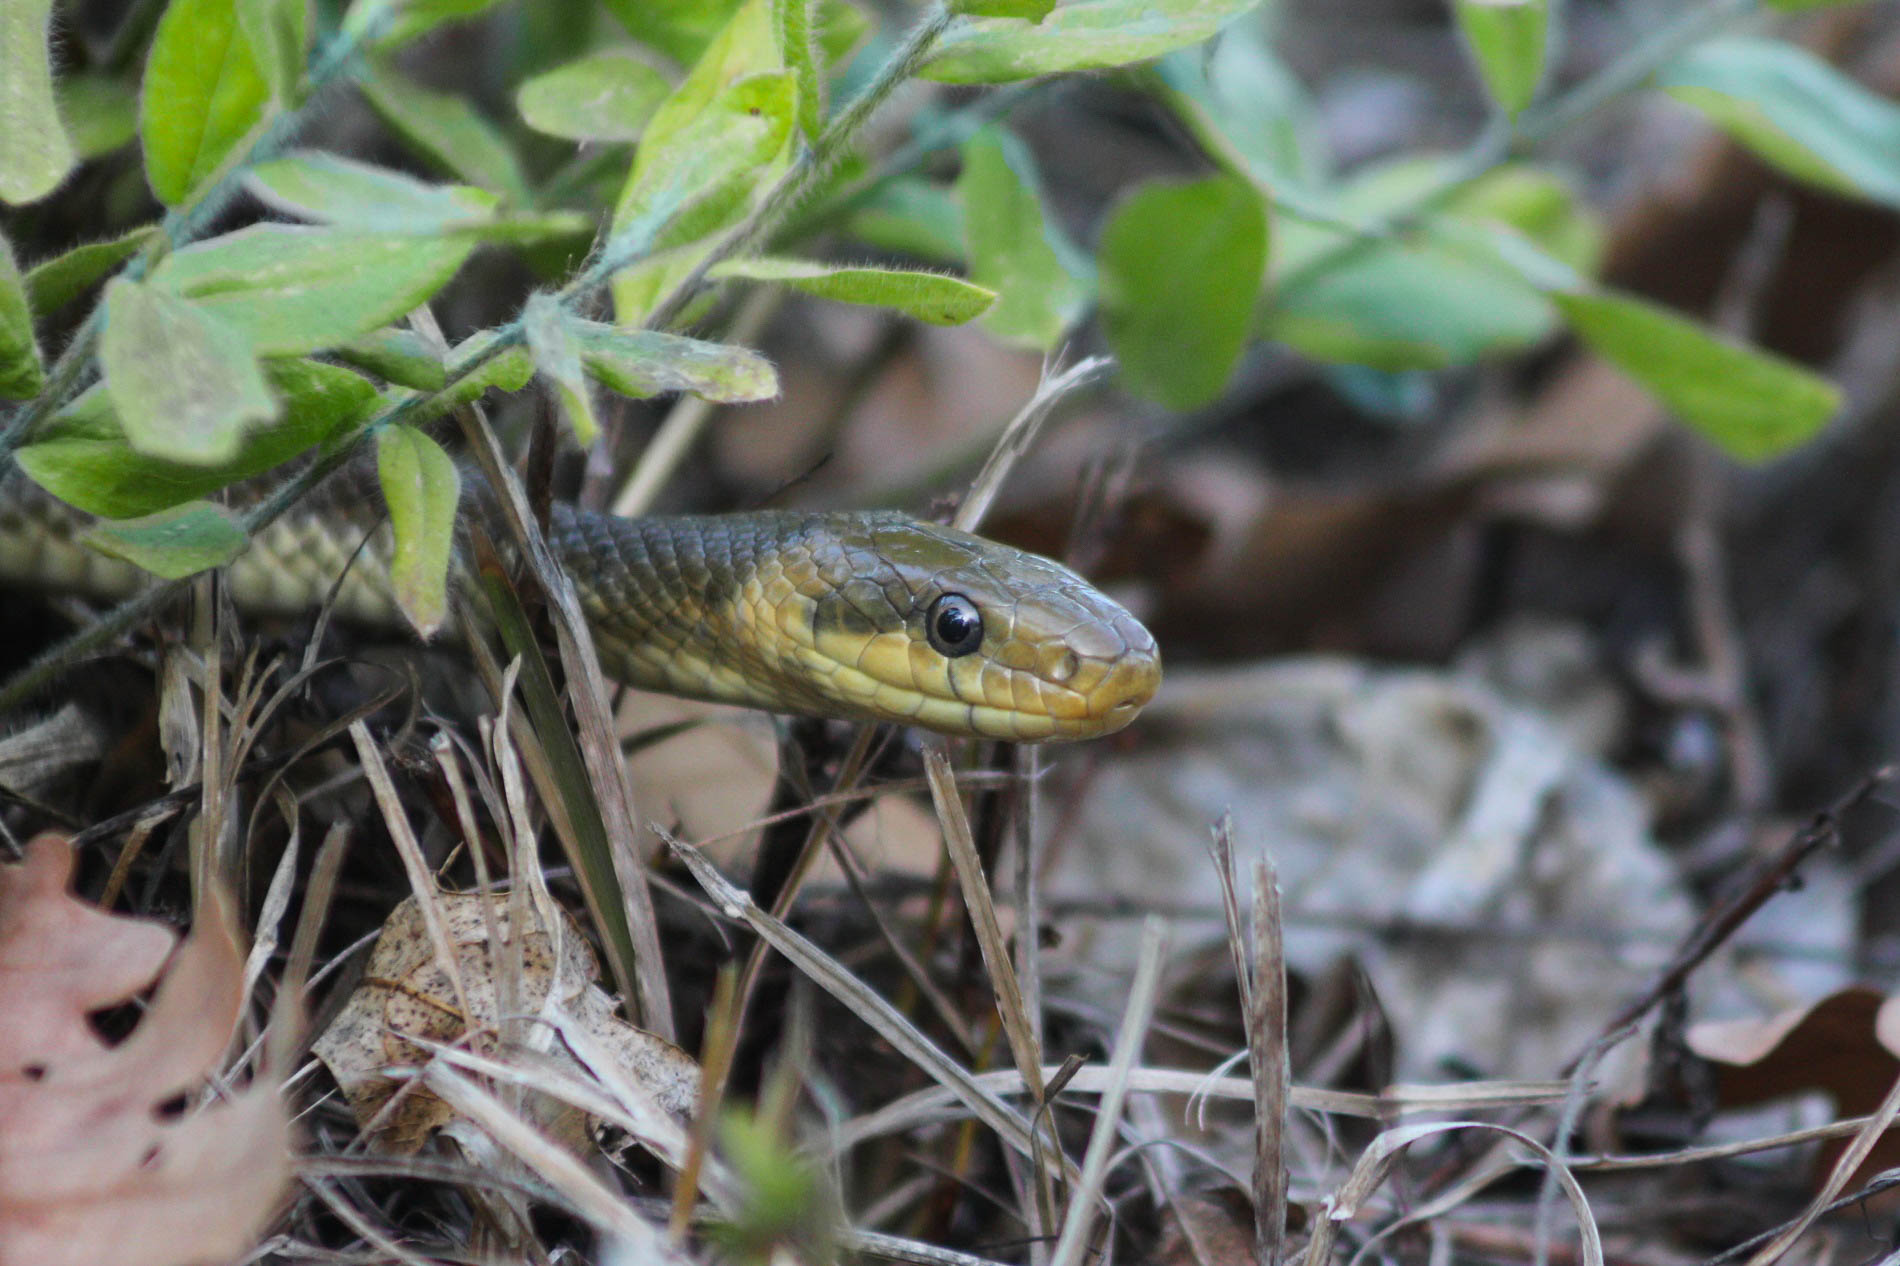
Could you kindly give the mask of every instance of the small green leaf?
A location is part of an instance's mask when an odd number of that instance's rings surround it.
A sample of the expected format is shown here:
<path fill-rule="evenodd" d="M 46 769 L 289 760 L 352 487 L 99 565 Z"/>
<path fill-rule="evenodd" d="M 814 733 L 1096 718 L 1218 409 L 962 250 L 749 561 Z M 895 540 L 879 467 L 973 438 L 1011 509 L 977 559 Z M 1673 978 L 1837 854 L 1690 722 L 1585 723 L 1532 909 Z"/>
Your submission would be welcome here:
<path fill-rule="evenodd" d="M 777 376 L 769 360 L 748 349 L 654 331 L 628 329 L 594 322 L 574 321 L 571 327 L 587 372 L 614 392 L 637 399 L 673 391 L 687 391 L 717 403 L 741 403 L 773 398 L 780 391 Z"/>
<path fill-rule="evenodd" d="M 440 391 L 447 383 L 447 371 L 443 360 L 430 343 L 411 330 L 396 328 L 385 328 L 372 331 L 332 350 L 330 354 L 339 360 L 365 370 L 390 383 L 423 391 Z"/>
<path fill-rule="evenodd" d="M 36 315 L 45 316 L 57 310 L 103 279 L 121 263 L 144 246 L 159 230 L 149 225 L 131 231 L 116 239 L 79 246 L 33 267 L 26 276 L 26 287 L 30 303 Z"/>
<path fill-rule="evenodd" d="M 962 149 L 963 167 L 956 189 L 963 206 L 972 281 L 997 291 L 1000 299 L 981 317 L 985 328 L 1001 339 L 1049 351 L 1083 310 L 1089 291 L 1065 266 L 1042 207 L 1032 156 L 1017 138 L 994 125 L 974 134 Z"/>
<path fill-rule="evenodd" d="M 1175 49 L 1202 42 L 1212 36 L 1224 22 L 1253 7 L 1259 0 L 1081 0 L 1058 6 L 1038 23 L 1011 17 L 963 18 L 943 36 L 921 73 L 924 78 L 953 83 L 999 83 L 1056 74 L 1118 67 L 1152 59 Z"/>
<path fill-rule="evenodd" d="M 565 139 L 584 142 L 624 142 L 639 139 L 653 113 L 671 89 L 665 77 L 637 57 L 625 52 L 609 50 L 594 53 L 527 80 L 516 93 L 516 105 L 525 123 L 540 132 Z"/>
<path fill-rule="evenodd" d="M 5 236 L 0 236 L 0 397 L 26 399 L 36 396 L 43 386 L 44 377 L 34 329 L 33 316 L 25 285 Z"/>
<path fill-rule="evenodd" d="M 534 360 L 526 347 L 517 342 L 492 351 L 499 338 L 493 330 L 483 330 L 450 350 L 447 366 L 450 384 L 413 407 L 405 416 L 411 424 L 422 425 L 476 400 L 491 388 L 510 393 L 517 392 L 528 386 L 535 373 Z M 408 393 L 399 393 L 393 398 L 402 400 Z"/>
<path fill-rule="evenodd" d="M 156 29 L 142 84 L 142 133 L 148 183 L 161 201 L 171 206 L 181 202 L 218 169 L 241 139 L 263 119 L 271 95 L 238 24 L 234 0 L 171 0 Z"/>
<path fill-rule="evenodd" d="M 33 202 L 56 188 L 74 164 L 75 157 L 56 109 L 47 32 L 52 0 L 7 0 L 0 4 L 0 201 L 18 204 Z"/>
<path fill-rule="evenodd" d="M 189 246 L 166 257 L 152 274 L 155 284 L 198 301 L 198 305 L 246 334 L 260 354 L 300 354 L 336 346 L 398 319 L 429 298 L 452 278 L 474 245 L 465 238 L 380 234 L 337 228 L 309 228 L 267 222 Z"/>
<path fill-rule="evenodd" d="M 847 303 L 892 308 L 931 325 L 959 325 L 978 317 L 996 301 L 996 291 L 959 278 L 928 272 L 864 266 L 845 266 L 782 258 L 750 258 L 728 261 L 713 268 L 709 275 L 718 279 L 741 279 L 782 284 L 815 296 Z"/>
<path fill-rule="evenodd" d="M 230 563 L 247 549 L 249 541 L 228 509 L 205 501 L 193 501 L 140 519 L 96 525 L 81 538 L 84 544 L 104 554 L 125 560 L 165 580 L 176 580 Z"/>
<path fill-rule="evenodd" d="M 137 135 L 138 115 L 137 94 L 124 80 L 101 74 L 75 74 L 62 77 L 54 84 L 59 113 L 80 160 L 90 159 L 118 150 Z"/>
<path fill-rule="evenodd" d="M 1632 297 L 1601 292 L 1561 294 L 1552 297 L 1579 336 L 1597 352 L 1652 392 L 1682 420 L 1699 429 L 1734 456 L 1747 462 L 1779 454 L 1811 437 L 1839 409 L 1840 393 L 1834 385 L 1793 363 L 1754 348 L 1727 341 L 1694 322 Z"/>
<path fill-rule="evenodd" d="M 739 6 L 736 0 L 604 0 L 604 7 L 638 40 L 682 64 L 694 64 Z"/>
<path fill-rule="evenodd" d="M 360 89 L 386 125 L 420 156 L 451 176 L 494 192 L 510 205 L 527 206 L 532 201 L 518 158 L 501 133 L 462 96 L 433 92 L 418 85 L 383 65 L 362 80 Z"/>
<path fill-rule="evenodd" d="M 392 587 L 399 606 L 422 639 L 432 637 L 447 615 L 447 576 L 460 491 L 460 476 L 452 459 L 425 433 L 410 426 L 391 426 L 377 436 L 378 477 L 389 512 L 394 545 L 390 568 Z"/>
<path fill-rule="evenodd" d="M 106 389 L 134 450 L 175 461 L 211 464 L 227 461 L 236 453 L 247 427 L 274 419 L 279 409 L 244 335 L 188 301 L 157 286 L 116 279 L 108 285 L 105 299 L 106 325 L 101 337 L 100 354 Z"/>
<path fill-rule="evenodd" d="M 1544 75 L 1548 20 L 1548 0 L 1456 0 L 1454 7 L 1461 29 L 1491 96 L 1506 113 L 1514 116 L 1531 102 Z"/>
<path fill-rule="evenodd" d="M 1056 8 L 1055 0 L 955 0 L 951 5 L 952 13 L 965 16 L 1026 19 L 1038 23 Z"/>
<path fill-rule="evenodd" d="M 368 421 L 378 401 L 374 387 L 360 376 L 342 368 L 306 360 L 267 362 L 265 376 L 284 407 L 277 422 L 247 430 L 231 460 L 213 466 L 156 459 L 134 450 L 104 385 L 94 386 L 57 413 L 17 455 L 21 468 L 48 492 L 88 512 L 110 518 L 127 518 L 150 514 L 261 474 L 312 449 L 333 447 Z"/>
<path fill-rule="evenodd" d="M 1700 44 L 1658 75 L 1658 83 L 1672 96 L 1696 108 L 1769 163 L 1797 178 L 1837 192 L 1855 195 L 1892 207 L 1900 207 L 1900 107 L 1865 89 L 1808 51 L 1781 41 L 1734 39 Z"/>
<path fill-rule="evenodd" d="M 290 105 L 297 104 L 306 63 L 308 34 L 308 0 L 237 0 L 237 16 L 240 29 L 251 46 L 253 59 L 260 68 L 275 100 Z"/>
<path fill-rule="evenodd" d="M 1247 174 L 1265 188 L 1314 188 L 1327 184 L 1328 170 L 1324 130 L 1318 109 L 1297 78 L 1254 23 L 1232 23 L 1209 48 L 1182 49 L 1158 61 L 1154 71 L 1168 89 L 1161 94 L 1162 103 L 1173 110 L 1209 155 L 1237 174 Z"/>
<path fill-rule="evenodd" d="M 378 34 L 377 46 L 383 49 L 396 48 L 443 24 L 476 16 L 498 4 L 502 0 L 395 0 L 395 17 Z M 358 0 L 345 23 L 345 31 L 352 29 L 351 19 L 359 19 L 359 9 L 365 16 L 380 7 L 392 7 L 388 0 Z"/>
<path fill-rule="evenodd" d="M 454 228 L 484 225 L 492 221 L 499 198 L 489 191 L 465 185 L 430 185 L 400 172 L 317 151 L 299 151 L 257 166 L 246 179 L 254 196 L 282 213 L 319 223 L 338 224 L 378 232 L 427 234 Z"/>
<path fill-rule="evenodd" d="M 584 447 L 592 444 L 599 434 L 599 426 L 593 406 L 591 386 L 583 369 L 580 352 L 569 330 L 570 318 L 556 298 L 543 292 L 532 295 L 524 311 L 524 333 L 538 372 L 552 388 L 576 440 Z"/>
<path fill-rule="evenodd" d="M 1103 327 L 1131 390 L 1174 408 L 1190 408 L 1210 401 L 1226 385 L 1246 340 L 1266 264 L 1267 224 L 1264 205 L 1251 184 L 1223 175 L 1181 184 L 1150 183 L 1140 187 L 1117 207 L 1103 231 L 1097 257 Z"/>
<path fill-rule="evenodd" d="M 771 0 L 774 33 L 782 63 L 795 74 L 797 87 L 796 116 L 798 125 L 808 139 L 816 140 L 822 128 L 825 111 L 825 75 L 817 59 L 816 36 L 817 0 Z"/>

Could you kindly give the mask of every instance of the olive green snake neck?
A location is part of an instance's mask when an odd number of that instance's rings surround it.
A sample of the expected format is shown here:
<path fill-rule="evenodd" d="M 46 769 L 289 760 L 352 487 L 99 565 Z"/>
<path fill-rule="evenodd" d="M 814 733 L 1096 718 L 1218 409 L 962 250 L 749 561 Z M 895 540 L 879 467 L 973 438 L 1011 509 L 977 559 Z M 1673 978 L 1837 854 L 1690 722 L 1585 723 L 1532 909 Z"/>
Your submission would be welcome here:
<path fill-rule="evenodd" d="M 1105 735 L 1127 725 L 1158 687 L 1161 666 L 1153 638 L 1134 617 L 1066 567 L 1036 555 L 890 512 L 786 512 L 623 519 L 557 505 L 548 543 L 575 584 L 606 673 L 636 688 L 781 712 L 918 725 L 948 734 L 1034 742 Z M 401 620 L 390 586 L 388 528 L 330 505 L 289 513 L 262 532 L 228 570 L 228 588 L 239 606 L 262 612 L 298 611 L 321 604 L 334 589 L 337 614 L 354 621 L 394 625 Z M 144 572 L 79 543 L 91 521 L 16 476 L 0 478 L 0 585 L 27 585 L 117 599 L 150 582 Z"/>

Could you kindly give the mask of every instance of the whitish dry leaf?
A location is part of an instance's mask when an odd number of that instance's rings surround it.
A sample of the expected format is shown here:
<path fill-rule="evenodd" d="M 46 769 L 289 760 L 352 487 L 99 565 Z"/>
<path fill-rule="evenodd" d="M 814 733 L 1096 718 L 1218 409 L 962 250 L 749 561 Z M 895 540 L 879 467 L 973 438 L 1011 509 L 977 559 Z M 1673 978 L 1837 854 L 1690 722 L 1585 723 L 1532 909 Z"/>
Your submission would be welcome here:
<path fill-rule="evenodd" d="M 191 935 L 173 955 L 176 934 L 160 925 L 109 914 L 67 893 L 74 858 L 66 841 L 48 835 L 32 842 L 21 865 L 0 865 L 0 1072 L 0 1266 L 170 1266 L 236 1258 L 256 1240 L 288 1179 L 287 1122 L 275 1085 L 262 1085 L 182 1115 L 173 1109 L 203 1086 L 229 1040 L 240 1007 L 242 958 L 225 904 L 215 896 L 205 902 Z M 157 983 L 150 1005 L 128 1038 L 109 1047 L 88 1024 L 88 1013 L 130 1001 Z"/>
<path fill-rule="evenodd" d="M 498 960 L 488 941 L 491 917 L 508 954 L 515 951 L 508 897 L 498 894 L 436 894 L 435 899 L 469 1007 L 465 1015 L 453 983 L 435 957 L 417 900 L 408 898 L 391 913 L 373 949 L 362 984 L 314 1048 L 338 1082 L 373 1143 L 384 1151 L 409 1154 L 455 1115 L 449 1105 L 419 1083 L 391 1076 L 391 1070 L 426 1065 L 432 1054 L 421 1042 L 468 1047 L 482 1054 L 498 1055 Z M 531 929 L 521 943 L 520 1013 L 552 1020 L 564 1016 L 607 1045 L 627 1075 L 649 1089 L 669 1111 L 685 1115 L 697 1097 L 698 1073 L 692 1059 L 678 1048 L 617 1018 L 608 995 L 593 983 L 599 967 L 578 926 L 563 912 L 553 930 Z M 577 1151 L 585 1148 L 589 1123 L 581 1113 L 549 1097 L 535 1095 L 526 1106 L 534 1122 Z M 529 1046 L 579 1070 L 547 1023 L 528 1027 Z"/>

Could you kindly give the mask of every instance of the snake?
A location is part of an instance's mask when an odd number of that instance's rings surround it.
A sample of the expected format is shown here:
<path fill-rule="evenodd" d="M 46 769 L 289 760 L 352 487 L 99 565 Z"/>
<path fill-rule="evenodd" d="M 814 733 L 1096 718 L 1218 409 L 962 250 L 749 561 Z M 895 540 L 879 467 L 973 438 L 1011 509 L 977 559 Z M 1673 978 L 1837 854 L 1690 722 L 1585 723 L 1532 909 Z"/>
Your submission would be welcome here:
<path fill-rule="evenodd" d="M 912 725 L 949 735 L 1030 743 L 1098 737 L 1128 726 L 1159 686 L 1162 665 L 1154 637 L 1131 613 L 1068 567 L 1045 557 L 893 511 L 763 511 L 623 518 L 556 503 L 548 525 L 548 544 L 574 584 L 605 674 L 633 688 L 780 713 Z M 260 613 L 295 613 L 331 601 L 335 615 L 353 622 L 393 627 L 404 623 L 389 570 L 393 545 L 385 516 L 366 512 L 363 498 L 334 498 L 278 517 L 227 568 L 227 588 L 238 607 Z M 95 520 L 51 497 L 18 473 L 0 477 L 0 583 L 110 599 L 126 597 L 153 581 L 144 571 L 83 543 Z"/>

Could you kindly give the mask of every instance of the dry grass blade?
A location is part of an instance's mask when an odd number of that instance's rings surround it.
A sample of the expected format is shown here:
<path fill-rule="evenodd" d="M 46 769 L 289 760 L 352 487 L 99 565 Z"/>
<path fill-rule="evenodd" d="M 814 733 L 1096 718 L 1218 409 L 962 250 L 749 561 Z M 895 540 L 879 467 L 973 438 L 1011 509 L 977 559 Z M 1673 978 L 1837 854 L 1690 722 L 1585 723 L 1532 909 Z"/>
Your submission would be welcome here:
<path fill-rule="evenodd" d="M 620 1194 L 600 1180 L 582 1162 L 508 1111 L 500 1101 L 441 1061 L 432 1062 L 424 1075 L 431 1088 L 461 1115 L 481 1126 L 490 1136 L 547 1182 L 571 1208 L 603 1231 L 623 1241 L 635 1255 L 630 1260 L 662 1266 L 688 1266 L 686 1259 L 667 1244 L 661 1231 L 634 1214 Z"/>
<path fill-rule="evenodd" d="M 1287 1029 L 1288 985 L 1283 941 L 1279 885 L 1269 860 L 1257 860 L 1254 873 L 1252 990 L 1247 1016 L 1247 1033 L 1255 1094 L 1255 1170 L 1253 1187 L 1256 1255 L 1262 1266 L 1278 1266 L 1284 1251 L 1288 1182 L 1283 1146 L 1291 1082 Z"/>
<path fill-rule="evenodd" d="M 1066 396 L 1105 374 L 1114 364 L 1107 357 L 1089 357 L 1060 373 L 1041 379 L 1034 395 L 1007 424 L 962 501 L 952 522 L 953 526 L 966 531 L 976 531 L 1010 470 L 1033 443 L 1056 405 Z"/>
<path fill-rule="evenodd" d="M 1900 1113 L 1900 1078 L 1888 1090 L 1881 1104 L 1849 1146 L 1837 1160 L 1826 1181 L 1799 1217 L 1753 1255 L 1747 1266 L 1767 1266 L 1781 1258 L 1829 1207 L 1857 1171 Z"/>
<path fill-rule="evenodd" d="M 1126 1009 L 1113 1046 L 1107 1085 L 1084 1157 L 1080 1179 L 1073 1190 L 1050 1266 L 1080 1266 L 1088 1250 L 1088 1242 L 1110 1157 L 1119 1133 L 1121 1115 L 1129 1087 L 1129 1075 L 1147 1035 L 1168 940 L 1167 923 L 1153 916 L 1144 921 L 1139 959 Z"/>
<path fill-rule="evenodd" d="M 1017 1067 L 1038 1105 L 1042 1101 L 1041 1050 L 1026 1009 L 1007 942 L 1001 930 L 993 900 L 948 759 L 940 746 L 933 745 L 923 752 L 926 774 L 945 843 L 975 931 L 977 942 L 995 992 L 995 1003 Z"/>
<path fill-rule="evenodd" d="M 1321 1266 L 1330 1261 L 1339 1225 L 1353 1219 L 1385 1181 L 1401 1153 L 1413 1143 L 1436 1135 L 1468 1130 L 1499 1134 L 1525 1147 L 1556 1174 L 1560 1187 L 1569 1201 L 1579 1229 L 1581 1266 L 1605 1266 L 1601 1239 L 1586 1198 L 1574 1175 L 1542 1143 L 1516 1130 L 1492 1123 L 1457 1121 L 1404 1125 L 1384 1132 L 1367 1147 L 1344 1182 L 1326 1202 L 1324 1215 L 1316 1224 L 1305 1255 L 1306 1266 Z M 1469 1182 L 1389 1223 L 1361 1247 L 1354 1260 L 1364 1257 L 1380 1240 L 1403 1227 L 1418 1224 L 1449 1210 L 1474 1195 L 1482 1183 Z M 1480 1176 L 1487 1183 L 1509 1169 L 1501 1168 Z"/>
<path fill-rule="evenodd" d="M 179 1116 L 169 1106 L 196 1093 L 215 1068 L 235 1026 L 242 999 L 242 957 L 227 904 L 215 888 L 207 889 L 191 934 L 174 955 L 175 934 L 161 926 L 109 914 L 67 893 L 74 858 L 67 842 L 47 835 L 30 844 L 23 864 L 0 867 L 0 1061 L 0 1264 L 7 1266 L 170 1266 L 237 1257 L 268 1221 L 289 1174 L 287 1117 L 275 1082 L 261 1076 L 243 1092 Z M 92 1011 L 124 1004 L 156 982 L 156 992 L 138 1024 L 124 1041 L 109 1047 L 87 1020 Z"/>
<path fill-rule="evenodd" d="M 698 883 L 727 917 L 746 922 L 777 951 L 888 1041 L 1023 1156 L 1035 1155 L 1030 1123 L 982 1085 L 981 1080 L 953 1060 L 883 998 L 810 941 L 755 906 L 748 893 L 727 881 L 700 851 L 663 833 L 662 837 L 687 866 Z M 1065 1163 L 1065 1176 L 1074 1178 L 1072 1167 Z"/>

